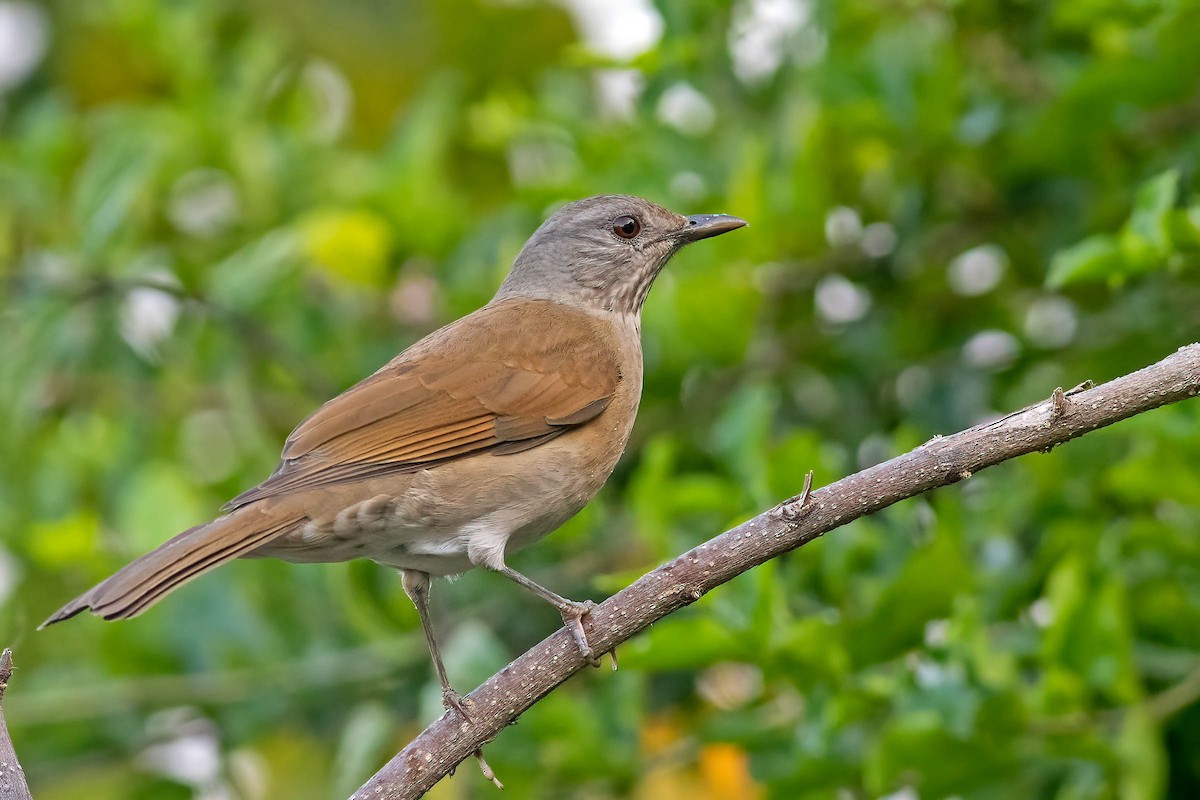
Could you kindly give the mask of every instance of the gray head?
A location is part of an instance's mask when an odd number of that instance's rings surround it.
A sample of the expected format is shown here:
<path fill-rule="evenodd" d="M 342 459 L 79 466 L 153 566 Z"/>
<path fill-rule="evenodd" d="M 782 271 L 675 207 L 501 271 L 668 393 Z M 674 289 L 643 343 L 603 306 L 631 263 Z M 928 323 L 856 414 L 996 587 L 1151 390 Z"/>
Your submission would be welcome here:
<path fill-rule="evenodd" d="M 557 211 L 533 234 L 517 257 L 510 272 L 497 293 L 496 300 L 512 297 L 537 297 L 585 304 L 621 313 L 638 314 L 652 284 L 661 269 L 680 248 L 689 243 L 720 234 L 747 225 L 742 219 L 725 215 L 682 216 L 641 198 L 624 195 L 603 195 L 576 201 Z"/>

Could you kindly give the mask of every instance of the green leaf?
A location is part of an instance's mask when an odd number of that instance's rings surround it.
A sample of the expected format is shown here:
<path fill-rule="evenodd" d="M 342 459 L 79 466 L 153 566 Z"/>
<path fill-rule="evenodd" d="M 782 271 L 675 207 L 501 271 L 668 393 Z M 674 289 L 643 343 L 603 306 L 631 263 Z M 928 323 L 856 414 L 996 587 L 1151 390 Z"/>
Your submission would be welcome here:
<path fill-rule="evenodd" d="M 898 575 L 879 595 L 869 617 L 855 621 L 847 638 L 857 663 L 864 664 L 874 663 L 894 656 L 903 650 L 919 644 L 928 621 L 950 616 L 957 594 L 970 590 L 974 577 L 964 558 L 960 542 L 946 531 L 941 531 L 928 544 L 913 552 Z"/>
<path fill-rule="evenodd" d="M 1124 261 L 1118 241 L 1112 235 L 1100 234 L 1089 237 L 1074 245 L 1059 252 L 1053 257 L 1047 279 L 1047 285 L 1058 288 L 1071 284 L 1092 280 L 1111 278 L 1122 274 Z"/>
<path fill-rule="evenodd" d="M 1119 796 L 1127 800 L 1152 800 L 1163 797 L 1167 782 L 1169 756 L 1164 745 L 1162 729 L 1151 713 L 1144 707 L 1132 706 L 1125 714 L 1117 740 L 1116 748 L 1121 764 L 1120 789 Z"/>
<path fill-rule="evenodd" d="M 1176 168 L 1164 172 L 1145 182 L 1138 188 L 1135 198 L 1133 211 L 1127 224 L 1126 229 L 1147 242 L 1158 255 L 1164 255 L 1169 251 L 1171 243 L 1169 232 L 1168 216 L 1174 204 L 1178 192 L 1179 172 Z"/>
<path fill-rule="evenodd" d="M 1121 278 L 1165 267 L 1174 243 L 1172 232 L 1179 227 L 1174 208 L 1180 178 L 1178 170 L 1172 168 L 1143 183 L 1137 190 L 1131 215 L 1116 236 L 1105 234 L 1094 235 L 1056 254 L 1047 277 L 1047 284 L 1055 288 L 1090 280 Z"/>
<path fill-rule="evenodd" d="M 651 671 L 662 671 L 699 668 L 720 661 L 749 656 L 737 632 L 712 617 L 685 611 L 666 618 L 652 627 L 648 634 L 636 639 L 620 651 L 621 667 Z"/>

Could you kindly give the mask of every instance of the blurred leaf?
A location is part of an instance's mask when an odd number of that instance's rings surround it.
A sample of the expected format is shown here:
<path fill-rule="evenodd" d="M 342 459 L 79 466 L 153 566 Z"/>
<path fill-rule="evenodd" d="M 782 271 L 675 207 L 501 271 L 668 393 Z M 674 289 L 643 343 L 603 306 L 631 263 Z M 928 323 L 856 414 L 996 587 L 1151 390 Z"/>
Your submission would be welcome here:
<path fill-rule="evenodd" d="M 1059 287 L 1086 280 L 1123 278 L 1135 274 L 1165 267 L 1173 246 L 1174 208 L 1180 177 L 1178 170 L 1171 169 L 1145 182 L 1137 190 L 1131 215 L 1116 239 L 1106 234 L 1094 235 L 1056 254 L 1052 260 L 1047 282 L 1048 286 Z"/>
<path fill-rule="evenodd" d="M 1161 729 L 1146 710 L 1134 707 L 1125 717 L 1117 742 L 1117 751 L 1125 768 L 1120 788 L 1120 796 L 1132 800 L 1149 800 L 1162 796 L 1167 783 L 1167 760 L 1161 741 Z"/>
<path fill-rule="evenodd" d="M 1149 243 L 1153 251 L 1161 257 L 1167 252 L 1171 243 L 1168 226 L 1168 216 L 1175 203 L 1180 177 L 1178 169 L 1171 169 L 1141 184 L 1134 198 L 1133 211 L 1127 224 L 1128 231 Z"/>
<path fill-rule="evenodd" d="M 1102 234 L 1089 237 L 1073 246 L 1055 254 L 1047 278 L 1048 286 L 1061 287 L 1082 281 L 1113 278 L 1123 273 L 1124 263 L 1119 242 L 1111 236 Z"/>
<path fill-rule="evenodd" d="M 873 605 L 870 615 L 851 624 L 848 641 L 857 663 L 868 664 L 896 655 L 900 651 L 920 643 L 927 620 L 948 616 L 958 595 L 971 589 L 973 575 L 963 556 L 960 545 L 945 531 L 914 552 L 895 579 L 889 582 Z"/>
<path fill-rule="evenodd" d="M 777 392 L 771 387 L 753 384 L 742 387 L 729 399 L 721 417 L 713 427 L 713 440 L 715 449 L 734 470 L 741 486 L 753 497 L 755 505 L 761 507 L 769 504 L 772 498 L 767 486 L 768 463 L 761 457 L 767 446 L 771 423 L 779 403 Z"/>
<path fill-rule="evenodd" d="M 271 230 L 259 239 L 251 241 L 222 261 L 209 267 L 206 277 L 211 287 L 211 294 L 214 301 L 231 308 L 249 308 L 262 301 L 265 296 L 278 291 L 279 284 L 294 266 L 303 243 L 291 230 Z M 370 271 L 373 267 L 360 265 L 359 269 Z"/>
<path fill-rule="evenodd" d="M 866 787 L 874 796 L 900 790 L 920 775 L 920 793 L 935 797 L 946 796 L 957 793 L 988 793 L 1004 783 L 1011 770 L 1019 763 L 1016 755 L 978 742 L 953 736 L 945 730 L 933 714 L 921 713 L 902 717 L 887 724 L 877 747 L 866 766 Z"/>
<path fill-rule="evenodd" d="M 1132 660 L 1132 651 L 1123 585 L 1091 567 L 1080 557 L 1070 557 L 1060 562 L 1049 579 L 1047 599 L 1053 612 L 1053 620 L 1046 633 L 1043 655 L 1049 664 L 1074 673 L 1080 682 L 1070 681 L 1072 698 L 1076 703 L 1085 700 L 1078 692 L 1084 687 L 1100 692 L 1115 701 L 1132 702 L 1141 695 Z"/>
<path fill-rule="evenodd" d="M 85 562 L 96 549 L 99 542 L 99 525 L 95 517 L 84 513 L 52 522 L 48 521 L 37 523 L 29 533 L 28 554 L 42 568 L 57 572 L 68 570 L 77 564 Z"/>
<path fill-rule="evenodd" d="M 131 551 L 145 551 L 151 549 L 175 534 L 205 519 L 212 511 L 202 500 L 196 484 L 190 480 L 173 464 L 165 462 L 147 464 L 134 472 L 125 483 L 117 505 L 117 522 L 121 543 Z"/>
<path fill-rule="evenodd" d="M 347 720 L 333 762 L 338 768 L 329 794 L 340 797 L 351 795 L 364 781 L 362 776 L 372 774 L 381 760 L 391 756 L 390 746 L 394 737 L 397 720 L 392 710 L 378 703 L 366 703 L 354 709 Z"/>
<path fill-rule="evenodd" d="M 670 617 L 656 624 L 644 635 L 620 651 L 621 664 L 635 670 L 660 671 L 696 668 L 735 657 L 745 649 L 737 633 L 709 617 L 685 614 Z"/>
<path fill-rule="evenodd" d="M 364 209 L 317 208 L 306 213 L 298 222 L 302 247 L 309 258 L 329 274 L 352 283 L 379 286 L 385 282 L 387 261 L 392 245 L 392 237 L 389 225 L 378 216 Z"/>

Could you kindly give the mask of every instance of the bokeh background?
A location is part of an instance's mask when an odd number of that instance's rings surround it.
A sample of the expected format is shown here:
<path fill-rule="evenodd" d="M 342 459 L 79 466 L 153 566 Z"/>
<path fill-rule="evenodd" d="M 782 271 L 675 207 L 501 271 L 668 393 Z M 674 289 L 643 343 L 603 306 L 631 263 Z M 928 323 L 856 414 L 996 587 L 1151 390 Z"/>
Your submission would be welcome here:
<path fill-rule="evenodd" d="M 19 671 L 4 707 L 37 798 L 333 798 L 346 796 L 441 709 L 416 617 L 395 575 L 366 562 L 320 567 L 241 561 L 206 576 L 132 623 L 79 619 L 36 635 L 33 628 L 60 604 L 268 474 L 287 432 L 312 409 L 429 331 L 487 301 L 526 236 L 560 203 L 590 194 L 631 191 L 686 213 L 734 212 L 752 227 L 685 251 L 660 279 L 645 310 L 646 394 L 630 450 L 608 487 L 583 514 L 513 564 L 568 596 L 602 598 L 649 568 L 798 490 L 808 468 L 820 484 L 1086 379 L 1104 380 L 1147 364 L 1200 336 L 1200 6 L 1194 1 L 737 0 L 487 1 L 179 0 L 0 1 L 0 641 L 15 648 Z M 533 709 L 486 750 L 513 798 L 1192 798 L 1200 784 L 1200 406 L 1166 408 L 867 518 L 730 583 L 622 649 L 620 672 L 588 671 Z M 558 626 L 555 612 L 493 574 L 436 585 L 434 607 L 455 684 L 469 689 Z M 431 797 L 496 798 L 469 763 Z"/>

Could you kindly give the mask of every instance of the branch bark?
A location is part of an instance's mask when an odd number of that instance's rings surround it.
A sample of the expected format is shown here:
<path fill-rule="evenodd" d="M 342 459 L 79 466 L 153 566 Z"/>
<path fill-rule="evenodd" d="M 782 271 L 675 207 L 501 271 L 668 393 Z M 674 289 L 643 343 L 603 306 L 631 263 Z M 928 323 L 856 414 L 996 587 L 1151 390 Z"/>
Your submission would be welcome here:
<path fill-rule="evenodd" d="M 13 743 L 9 735 L 2 711 L 0 711 L 0 800 L 31 800 L 31 795 L 22 769 L 18 761 Z M 0 702 L 2 704 L 3 696 L 13 671 L 13 663 L 10 649 L 5 649 L 0 656 Z"/>
<path fill-rule="evenodd" d="M 588 639 L 596 653 L 608 652 L 667 615 L 695 601 L 714 588 L 768 560 L 799 547 L 840 526 L 905 499 L 969 478 L 973 473 L 1021 455 L 1050 449 L 1084 434 L 1141 413 L 1200 394 L 1200 343 L 1185 346 L 1160 362 L 1097 387 L 1055 392 L 1045 401 L 950 436 L 937 437 L 914 450 L 818 489 L 792 498 L 655 569 L 593 609 L 584 620 Z M 568 633 L 560 629 L 502 669 L 465 698 L 470 715 L 469 721 L 450 711 L 431 724 L 352 796 L 351 800 L 398 800 L 419 797 L 543 697 L 587 665 Z"/>

